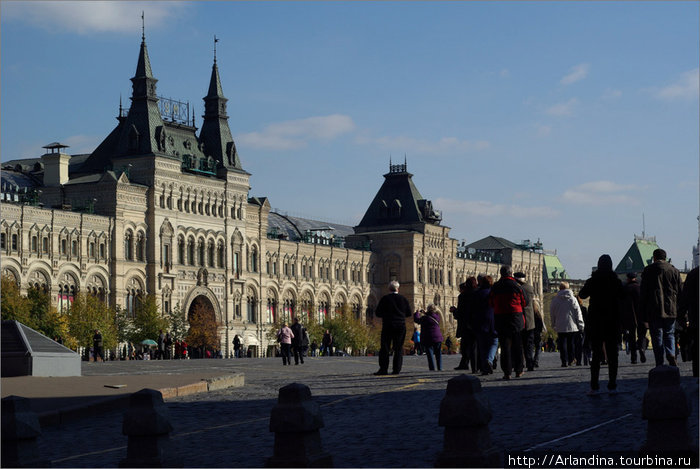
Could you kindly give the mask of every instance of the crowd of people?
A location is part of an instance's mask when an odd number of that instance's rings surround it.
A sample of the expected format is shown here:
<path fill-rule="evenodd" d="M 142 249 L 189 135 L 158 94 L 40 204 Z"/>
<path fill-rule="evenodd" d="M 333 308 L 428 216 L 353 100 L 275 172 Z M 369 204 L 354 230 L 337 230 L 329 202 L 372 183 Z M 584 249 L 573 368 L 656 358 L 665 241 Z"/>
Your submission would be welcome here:
<path fill-rule="evenodd" d="M 679 271 L 668 262 L 664 250 L 656 249 L 651 263 L 642 271 L 640 283 L 635 273 L 628 273 L 625 285 L 613 270 L 612 258 L 607 254 L 600 256 L 597 267 L 576 296 L 567 281 L 562 281 L 550 305 L 551 328 L 557 335 L 556 346 L 551 335 L 543 342 L 543 333 L 547 332 L 542 306 L 523 273 L 513 273 L 511 266 L 503 266 L 500 270 L 501 277 L 496 283 L 490 275 L 469 278 L 461 284 L 457 304 L 449 308 L 457 323 L 456 336 L 460 341 L 461 360 L 455 369 L 490 375 L 497 369 L 499 346 L 502 378 L 508 380 L 538 368 L 540 351 L 558 349 L 562 367 L 590 365 L 590 395 L 598 394 L 601 364 L 608 367 L 607 391 L 614 395 L 617 391 L 618 354 L 624 342 L 632 364 L 646 362 L 647 331 L 650 337 L 655 365 L 677 366 L 678 353 L 692 362 L 693 377 L 698 377 L 698 267 L 691 270 L 682 284 Z M 405 319 L 412 316 L 416 326 L 411 337 L 414 353 L 426 355 L 429 370 L 441 371 L 443 342 L 440 313 L 433 303 L 412 313 L 407 299 L 400 294 L 398 281 L 389 283 L 389 293 L 380 300 L 375 313 L 382 321 L 378 376 L 389 374 L 389 358 L 393 355 L 392 374 L 401 372 L 404 340 L 406 335 Z M 678 345 L 677 337 L 681 337 L 684 344 Z M 582 303 L 588 299 L 588 308 Z"/>

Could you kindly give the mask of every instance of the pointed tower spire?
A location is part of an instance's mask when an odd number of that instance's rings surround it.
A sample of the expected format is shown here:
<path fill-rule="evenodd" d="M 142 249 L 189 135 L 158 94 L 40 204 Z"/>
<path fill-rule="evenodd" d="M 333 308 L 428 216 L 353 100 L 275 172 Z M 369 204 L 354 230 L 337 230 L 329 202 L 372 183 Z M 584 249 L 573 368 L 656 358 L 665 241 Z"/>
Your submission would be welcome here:
<path fill-rule="evenodd" d="M 208 93 L 204 100 L 205 110 L 199 139 L 204 143 L 206 154 L 216 159 L 224 168 L 242 170 L 228 122 L 228 116 L 226 111 L 227 99 L 223 94 L 216 57 L 216 43 L 220 40 L 214 36 L 214 57 Z"/>

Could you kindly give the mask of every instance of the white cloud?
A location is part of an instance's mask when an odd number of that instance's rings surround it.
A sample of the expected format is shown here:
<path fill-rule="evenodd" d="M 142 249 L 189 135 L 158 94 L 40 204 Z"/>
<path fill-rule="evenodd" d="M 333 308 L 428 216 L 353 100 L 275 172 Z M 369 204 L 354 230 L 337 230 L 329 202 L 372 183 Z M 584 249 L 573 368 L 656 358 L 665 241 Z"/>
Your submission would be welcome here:
<path fill-rule="evenodd" d="M 560 84 L 564 85 L 568 85 L 577 82 L 586 78 L 588 74 L 590 68 L 590 64 L 586 63 L 582 63 L 571 68 L 570 72 L 566 75 L 560 80 Z"/>
<path fill-rule="evenodd" d="M 187 8 L 187 4 L 183 2 L 162 2 L 128 1 L 124 2 L 110 1 L 8 1 L 3 3 L 3 15 L 5 20 L 21 21 L 51 31 L 61 30 L 75 32 L 79 34 L 87 34 L 103 32 L 133 33 L 141 30 L 141 12 L 144 11 L 146 32 L 151 28 L 157 28 L 167 24 L 167 20 L 180 14 Z"/>
<path fill-rule="evenodd" d="M 392 136 L 376 137 L 360 136 L 356 139 L 356 143 L 363 144 L 376 145 L 385 150 L 400 153 L 432 155 L 451 155 L 483 150 L 490 148 L 490 142 L 481 140 L 476 141 L 466 140 L 461 140 L 455 137 L 444 137 L 436 141 L 424 140 L 406 136 Z"/>
<path fill-rule="evenodd" d="M 565 102 L 558 103 L 546 109 L 545 112 L 546 114 L 556 116 L 569 116 L 573 114 L 575 108 L 578 104 L 578 98 L 572 98 Z"/>
<path fill-rule="evenodd" d="M 256 148 L 275 150 L 286 150 L 306 147 L 310 141 L 326 141 L 331 140 L 341 135 L 351 132 L 355 129 L 355 125 L 351 117 L 343 115 L 337 114 L 326 116 L 318 116 L 270 124 L 261 131 L 242 134 L 236 137 L 238 144 Z"/>
<path fill-rule="evenodd" d="M 562 195 L 563 202 L 584 205 L 604 205 L 608 204 L 623 205 L 635 205 L 638 203 L 637 196 L 644 188 L 639 186 L 618 184 L 610 181 L 593 181 L 568 189 Z"/>
<path fill-rule="evenodd" d="M 617 89 L 607 88 L 604 92 L 602 96 L 605 99 L 614 99 L 618 98 L 622 96 L 622 91 Z"/>
<path fill-rule="evenodd" d="M 656 96 L 661 99 L 673 100 L 674 99 L 696 99 L 698 96 L 700 85 L 700 75 L 699 70 L 697 67 L 696 69 L 684 72 L 680 76 L 675 82 L 656 91 Z"/>
<path fill-rule="evenodd" d="M 495 204 L 489 201 L 463 201 L 443 198 L 439 198 L 434 201 L 434 205 L 437 209 L 457 215 L 483 216 L 492 218 L 499 217 L 526 218 L 538 218 L 549 219 L 557 217 L 560 213 L 554 208 L 543 206 L 529 206 L 501 204 Z"/>
<path fill-rule="evenodd" d="M 551 132 L 552 128 L 550 125 L 538 124 L 535 124 L 536 134 L 539 137 L 545 137 L 549 135 Z"/>

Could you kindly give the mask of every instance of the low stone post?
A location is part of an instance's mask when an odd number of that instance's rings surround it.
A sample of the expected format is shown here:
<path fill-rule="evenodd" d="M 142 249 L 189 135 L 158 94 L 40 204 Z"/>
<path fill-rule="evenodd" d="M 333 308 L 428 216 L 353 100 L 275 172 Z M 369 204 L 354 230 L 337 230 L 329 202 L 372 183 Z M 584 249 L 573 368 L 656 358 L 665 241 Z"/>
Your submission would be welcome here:
<path fill-rule="evenodd" d="M 124 414 L 122 433 L 128 436 L 127 458 L 120 460 L 119 467 L 183 467 L 170 440 L 169 435 L 173 428 L 169 416 L 167 408 L 163 401 L 162 394 L 158 391 L 150 389 L 144 389 L 131 395 L 129 408 Z"/>
<path fill-rule="evenodd" d="M 39 459 L 37 439 L 42 433 L 38 417 L 34 412 L 30 410 L 29 399 L 13 395 L 3 398 L 1 408 L 2 413 L 1 420 L 2 442 L 1 454 L 3 467 L 50 467 L 49 461 Z"/>
<path fill-rule="evenodd" d="M 444 427 L 444 443 L 443 450 L 438 456 L 435 463 L 435 467 L 495 467 L 500 466 L 500 459 L 498 453 L 492 448 L 488 424 L 492 417 L 489 401 L 486 396 L 482 393 L 480 381 L 477 377 L 462 374 L 449 380 L 447 385 L 446 394 L 441 402 L 438 425 Z"/>
<path fill-rule="evenodd" d="M 642 408 L 642 418 L 648 421 L 647 438 L 641 449 L 642 453 L 676 452 L 697 451 L 697 447 L 693 448 L 688 419 L 691 413 L 691 401 L 686 391 L 681 387 L 679 369 L 673 366 L 661 365 L 649 370 L 648 387 L 644 394 Z"/>
<path fill-rule="evenodd" d="M 279 392 L 278 402 L 271 411 L 270 424 L 270 431 L 275 433 L 273 456 L 266 461 L 266 467 L 333 467 L 332 456 L 323 451 L 319 429 L 324 426 L 319 404 L 312 400 L 309 387 L 299 383 L 293 383 L 281 388 Z"/>

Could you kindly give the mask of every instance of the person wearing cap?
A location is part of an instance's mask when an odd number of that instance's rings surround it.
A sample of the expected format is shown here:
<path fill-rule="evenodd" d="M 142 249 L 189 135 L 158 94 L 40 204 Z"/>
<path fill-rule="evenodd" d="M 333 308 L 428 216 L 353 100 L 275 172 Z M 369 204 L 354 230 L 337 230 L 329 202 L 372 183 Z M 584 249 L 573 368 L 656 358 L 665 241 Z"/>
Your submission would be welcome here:
<path fill-rule="evenodd" d="M 526 368 L 529 372 L 534 370 L 535 327 L 534 295 L 534 290 L 532 286 L 526 282 L 526 274 L 522 272 L 515 272 L 514 277 L 520 286 L 525 296 L 526 304 L 524 309 L 525 325 L 521 333 L 522 337 L 522 343 Z"/>
<path fill-rule="evenodd" d="M 675 344 L 674 329 L 677 312 L 677 302 L 682 289 L 682 285 L 679 271 L 666 260 L 666 252 L 662 249 L 653 250 L 653 263 L 644 268 L 640 288 L 640 305 L 643 319 L 649 323 L 649 327 L 656 366 L 664 365 L 664 355 L 670 365 L 677 366 L 675 355 Z"/>
<path fill-rule="evenodd" d="M 640 287 L 638 282 L 636 272 L 626 273 L 627 281 L 624 287 L 625 293 L 622 305 L 621 312 L 622 327 L 626 336 L 632 365 L 637 363 L 637 353 L 639 353 L 639 359 L 642 363 L 646 362 L 645 351 L 645 342 L 647 326 L 641 317 L 640 302 Z"/>

